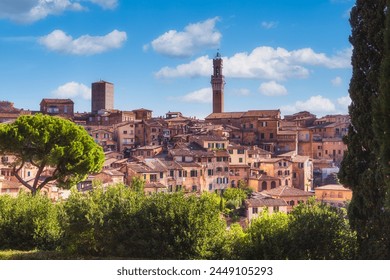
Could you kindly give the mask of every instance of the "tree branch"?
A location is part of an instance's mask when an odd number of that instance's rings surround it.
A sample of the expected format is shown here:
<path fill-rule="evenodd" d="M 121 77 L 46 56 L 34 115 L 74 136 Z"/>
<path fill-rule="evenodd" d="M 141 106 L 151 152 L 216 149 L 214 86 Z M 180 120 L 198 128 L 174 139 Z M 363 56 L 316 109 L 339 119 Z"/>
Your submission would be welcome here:
<path fill-rule="evenodd" d="M 32 192 L 32 194 L 35 194 L 36 190 L 24 180 L 19 176 L 18 172 L 20 171 L 24 164 L 24 161 L 23 163 L 17 170 L 15 165 L 13 168 L 13 172 L 16 179 Z"/>

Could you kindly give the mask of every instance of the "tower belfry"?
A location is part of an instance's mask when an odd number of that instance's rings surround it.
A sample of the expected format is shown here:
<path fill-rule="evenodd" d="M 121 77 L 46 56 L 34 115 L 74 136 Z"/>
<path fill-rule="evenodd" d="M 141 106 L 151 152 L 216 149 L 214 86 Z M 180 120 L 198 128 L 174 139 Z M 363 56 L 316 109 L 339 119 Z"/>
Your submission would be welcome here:
<path fill-rule="evenodd" d="M 225 79 L 223 75 L 222 68 L 223 70 L 223 60 L 220 53 L 218 51 L 213 61 L 213 75 L 211 76 L 211 80 L 213 96 L 213 113 L 222 113 L 224 110 L 224 89 Z"/>

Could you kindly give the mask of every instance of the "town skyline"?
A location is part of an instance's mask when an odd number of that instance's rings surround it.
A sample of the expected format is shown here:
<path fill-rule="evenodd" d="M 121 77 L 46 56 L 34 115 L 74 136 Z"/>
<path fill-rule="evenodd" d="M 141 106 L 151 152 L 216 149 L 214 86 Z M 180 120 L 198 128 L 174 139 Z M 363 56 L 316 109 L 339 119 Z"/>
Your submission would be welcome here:
<path fill-rule="evenodd" d="M 350 30 L 348 18 L 353 1 L 338 0 L 289 2 L 285 1 L 231 1 L 227 3 L 220 1 L 185 1 L 134 3 L 113 0 L 101 1 L 58 1 L 52 4 L 31 0 L 20 6 L 9 3 L 0 4 L 0 25 L 4 31 L 1 37 L 3 67 L 0 73 L 0 80 L 3 85 L 1 99 L 13 102 L 17 108 L 39 110 L 39 103 L 44 98 L 71 98 L 75 103 L 75 111 L 90 111 L 90 84 L 101 79 L 113 83 L 115 87 L 114 108 L 121 110 L 147 108 L 153 110 L 153 115 L 160 116 L 169 111 L 181 111 L 183 115 L 204 118 L 212 112 L 212 93 L 210 79 L 213 70 L 212 60 L 219 49 L 224 60 L 225 90 L 225 111 L 238 111 L 278 109 L 285 115 L 307 110 L 318 116 L 330 114 L 346 114 L 349 102 L 348 85 L 351 74 L 350 60 L 351 48 L 348 39 Z"/>

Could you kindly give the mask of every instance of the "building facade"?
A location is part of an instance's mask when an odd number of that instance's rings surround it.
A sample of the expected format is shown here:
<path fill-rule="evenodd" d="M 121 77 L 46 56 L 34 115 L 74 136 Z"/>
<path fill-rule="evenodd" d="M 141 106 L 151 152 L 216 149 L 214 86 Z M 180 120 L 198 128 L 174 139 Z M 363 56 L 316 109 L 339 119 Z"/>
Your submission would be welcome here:
<path fill-rule="evenodd" d="M 91 111 L 92 113 L 96 113 L 100 110 L 110 110 L 114 109 L 114 85 L 111 83 L 105 81 L 99 80 L 101 81 L 92 83 L 91 99 Z"/>

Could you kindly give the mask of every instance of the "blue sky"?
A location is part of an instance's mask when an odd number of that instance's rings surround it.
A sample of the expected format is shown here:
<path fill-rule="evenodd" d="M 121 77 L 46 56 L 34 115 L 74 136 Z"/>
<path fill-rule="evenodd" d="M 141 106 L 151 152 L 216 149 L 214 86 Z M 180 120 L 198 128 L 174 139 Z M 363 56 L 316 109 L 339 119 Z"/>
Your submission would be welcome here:
<path fill-rule="evenodd" d="M 115 109 L 127 110 L 145 108 L 153 110 L 153 116 L 161 116 L 170 111 L 180 111 L 186 116 L 204 117 L 211 113 L 211 89 L 212 59 L 219 48 L 224 60 L 225 90 L 225 111 L 243 111 L 259 109 L 281 109 L 283 115 L 307 110 L 320 117 L 327 114 L 346 113 L 349 102 L 348 87 L 351 74 L 350 58 L 352 50 L 347 38 L 350 34 L 349 11 L 354 4 L 353 0 L 297 0 L 293 1 L 271 0 L 164 0 L 0 0 L 0 99 L 14 102 L 15 107 L 38 110 L 41 98 L 71 98 L 75 103 L 75 111 L 90 111 L 90 84 L 101 79 L 115 84 Z"/>

